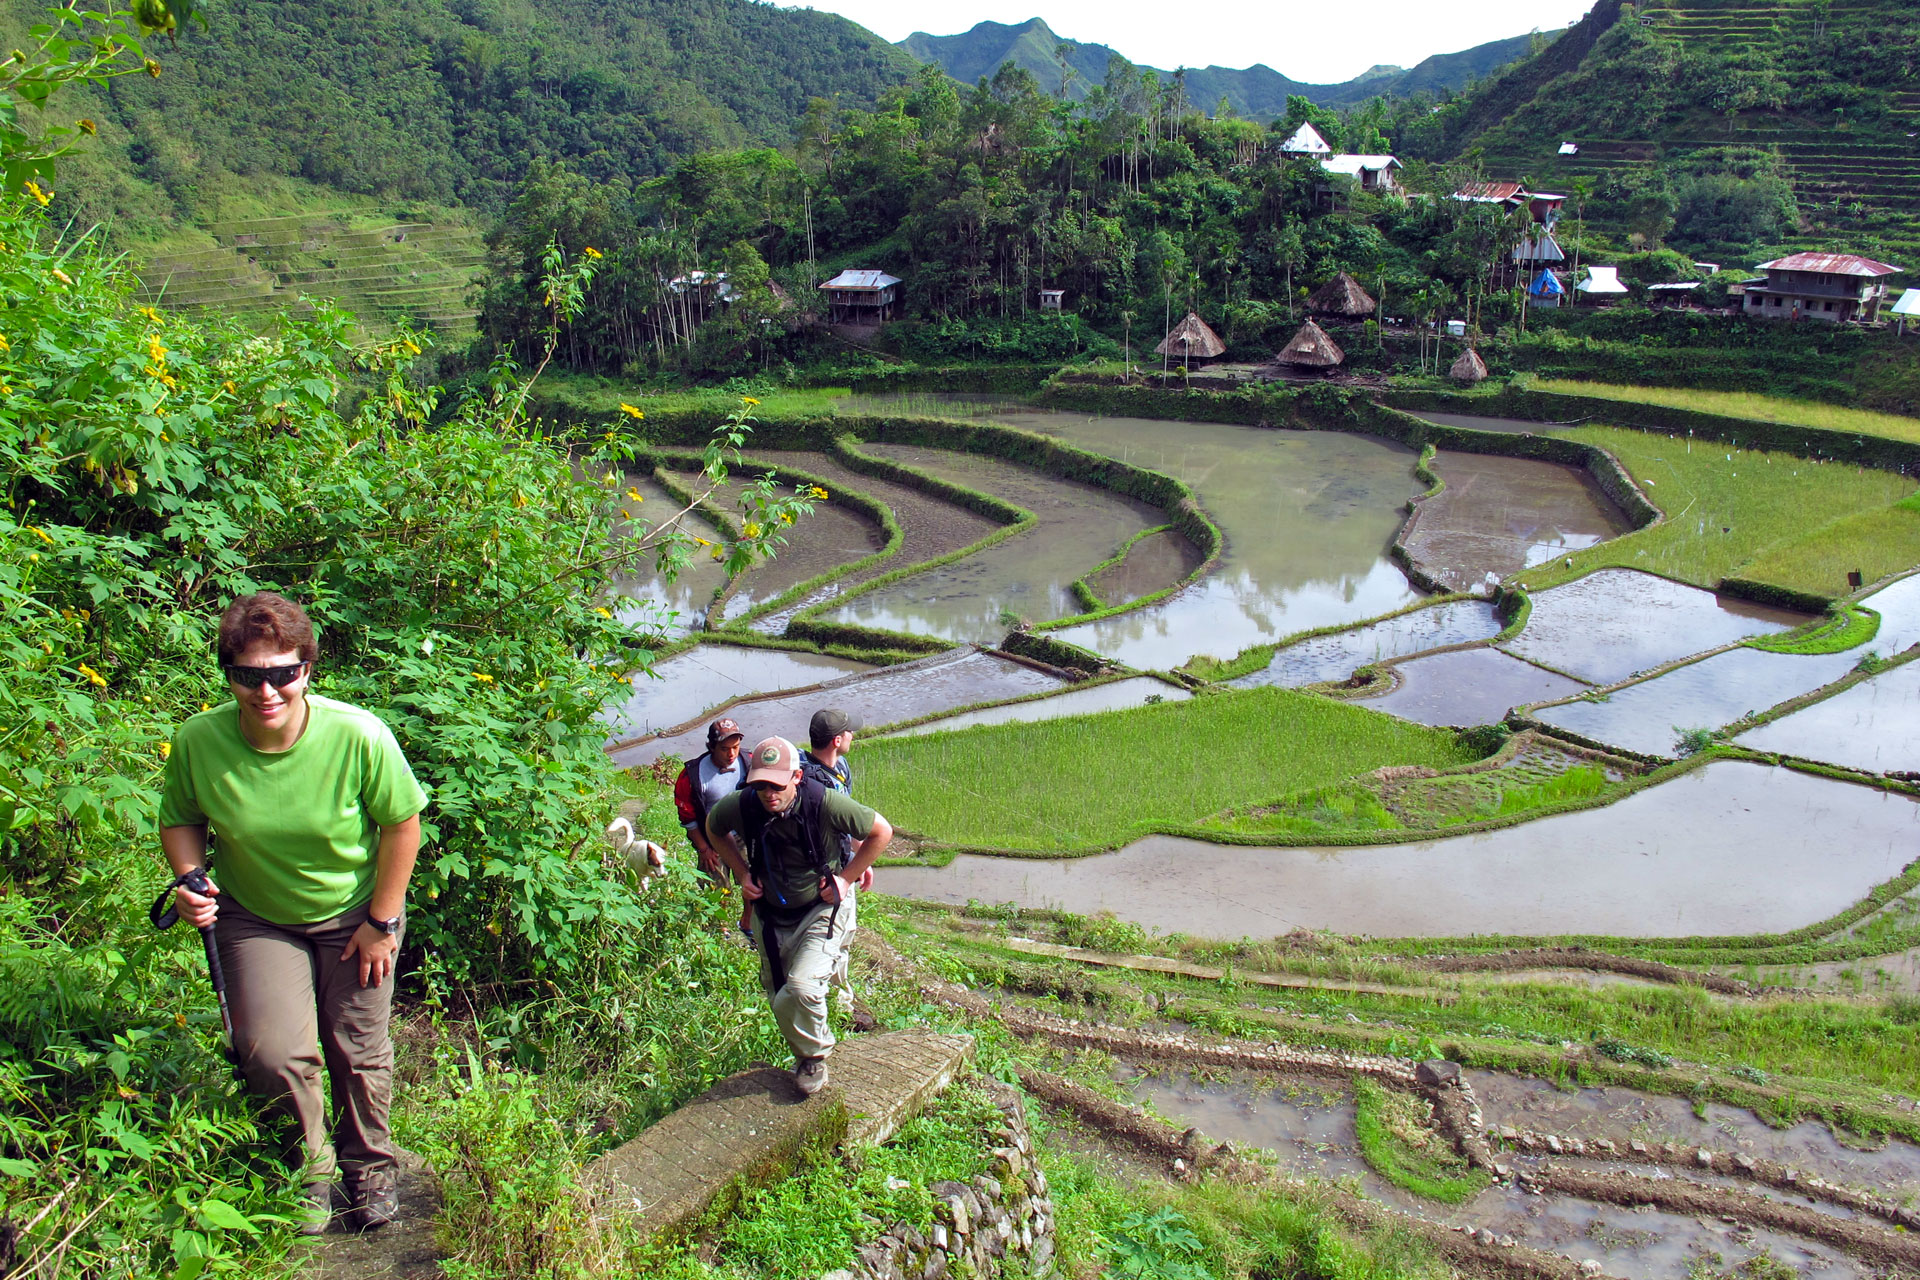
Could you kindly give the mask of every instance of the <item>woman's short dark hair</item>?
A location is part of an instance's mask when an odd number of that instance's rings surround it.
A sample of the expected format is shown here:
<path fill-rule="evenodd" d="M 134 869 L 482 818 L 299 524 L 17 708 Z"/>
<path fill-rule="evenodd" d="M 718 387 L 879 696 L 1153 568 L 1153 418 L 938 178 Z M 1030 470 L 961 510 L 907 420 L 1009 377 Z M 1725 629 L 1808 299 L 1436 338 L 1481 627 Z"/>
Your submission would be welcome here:
<path fill-rule="evenodd" d="M 312 623 L 301 606 L 274 592 L 260 592 L 236 598 L 221 617 L 218 633 L 218 661 L 222 667 L 235 664 L 240 654 L 256 643 L 268 642 L 277 650 L 294 650 L 302 662 L 313 662 L 317 656 L 317 644 Z"/>

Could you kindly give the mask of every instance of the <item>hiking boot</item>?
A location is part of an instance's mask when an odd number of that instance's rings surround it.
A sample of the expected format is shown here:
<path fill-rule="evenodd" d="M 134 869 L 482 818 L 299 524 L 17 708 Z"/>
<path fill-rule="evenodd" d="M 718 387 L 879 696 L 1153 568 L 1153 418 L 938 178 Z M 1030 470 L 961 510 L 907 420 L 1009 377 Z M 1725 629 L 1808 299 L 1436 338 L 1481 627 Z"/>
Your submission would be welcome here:
<path fill-rule="evenodd" d="M 295 1228 L 300 1235 L 317 1236 L 326 1232 L 333 1218 L 335 1189 L 333 1184 L 326 1182 L 312 1182 L 305 1185 L 301 1201 L 301 1206 L 295 1218 Z"/>
<path fill-rule="evenodd" d="M 361 1231 L 373 1231 L 393 1223 L 399 1217 L 399 1203 L 395 1182 L 395 1170 L 391 1167 L 381 1167 L 361 1171 L 355 1181 L 352 1194 L 354 1225 Z"/>
<path fill-rule="evenodd" d="M 795 1083 L 802 1094 L 809 1097 L 815 1094 L 828 1083 L 828 1069 L 826 1057 L 801 1057 L 796 1059 L 796 1068 L 794 1074 Z"/>

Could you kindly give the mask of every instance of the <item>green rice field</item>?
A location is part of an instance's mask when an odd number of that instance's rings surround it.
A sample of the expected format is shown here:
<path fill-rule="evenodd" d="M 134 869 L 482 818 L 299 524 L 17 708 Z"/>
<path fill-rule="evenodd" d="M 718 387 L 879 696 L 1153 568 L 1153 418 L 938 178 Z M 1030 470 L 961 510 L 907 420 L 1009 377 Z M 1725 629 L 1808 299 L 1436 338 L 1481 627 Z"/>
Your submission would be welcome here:
<path fill-rule="evenodd" d="M 1373 711 L 1290 690 L 1264 688 L 1200 697 L 1193 700 L 1034 723 L 982 726 L 955 732 L 864 743 L 859 749 L 862 799 L 884 812 L 897 827 L 944 843 L 1057 853 L 1112 848 L 1158 827 L 1191 824 L 1230 805 L 1322 787 L 1386 765 L 1422 765 L 1442 770 L 1478 758 L 1449 733 L 1403 722 Z"/>
<path fill-rule="evenodd" d="M 1920 442 L 1920 419 L 1910 417 L 1750 392 L 1730 392 L 1681 388 L 1628 386 L 1555 379 L 1539 379 L 1530 384 L 1533 390 L 1649 404 L 1739 418 L 1880 436 L 1910 442 Z"/>

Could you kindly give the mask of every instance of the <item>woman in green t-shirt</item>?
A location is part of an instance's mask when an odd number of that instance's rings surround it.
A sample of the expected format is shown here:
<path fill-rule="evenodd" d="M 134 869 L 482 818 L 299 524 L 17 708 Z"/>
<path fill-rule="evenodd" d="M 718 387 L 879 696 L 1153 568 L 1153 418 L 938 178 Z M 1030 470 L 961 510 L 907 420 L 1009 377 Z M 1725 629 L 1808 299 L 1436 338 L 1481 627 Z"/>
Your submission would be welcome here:
<path fill-rule="evenodd" d="M 220 620 L 217 654 L 233 699 L 185 720 L 172 739 L 159 818 L 162 849 L 177 876 L 206 865 L 216 883 L 207 897 L 176 885 L 178 913 L 197 928 L 212 924 L 227 979 L 238 1061 L 248 1085 L 296 1124 L 310 1208 L 301 1230 L 322 1232 L 331 1220 L 337 1176 L 358 1227 L 376 1229 L 397 1218 L 396 1161 L 389 1123 L 393 1053 L 388 1025 L 406 889 L 418 848 L 424 795 L 390 730 L 369 711 L 307 692 L 317 648 L 311 623 L 301 607 L 272 592 L 236 598 Z M 337 1116 L 331 1125 L 320 1078 L 324 1063 Z"/>

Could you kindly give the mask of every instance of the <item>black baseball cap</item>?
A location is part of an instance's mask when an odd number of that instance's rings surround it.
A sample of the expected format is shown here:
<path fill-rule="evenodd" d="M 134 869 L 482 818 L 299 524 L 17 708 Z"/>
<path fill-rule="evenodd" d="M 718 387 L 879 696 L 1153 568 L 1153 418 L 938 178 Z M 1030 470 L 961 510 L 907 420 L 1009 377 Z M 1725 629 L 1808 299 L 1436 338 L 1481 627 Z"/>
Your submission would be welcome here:
<path fill-rule="evenodd" d="M 824 743 L 843 732 L 856 732 L 864 728 L 864 722 L 859 716 L 837 708 L 817 710 L 810 720 L 809 738 L 812 743 Z"/>

